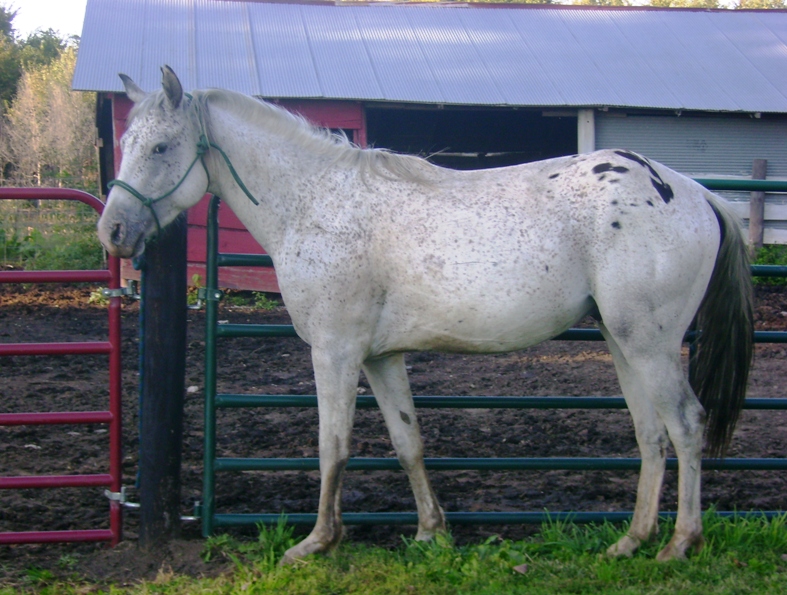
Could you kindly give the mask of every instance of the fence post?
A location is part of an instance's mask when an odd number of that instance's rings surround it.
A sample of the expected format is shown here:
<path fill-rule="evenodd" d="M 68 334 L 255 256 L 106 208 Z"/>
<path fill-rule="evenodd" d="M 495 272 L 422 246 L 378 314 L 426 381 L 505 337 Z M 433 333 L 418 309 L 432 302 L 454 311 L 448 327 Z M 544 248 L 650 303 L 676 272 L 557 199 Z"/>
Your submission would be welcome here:
<path fill-rule="evenodd" d="M 749 244 L 752 255 L 763 246 L 764 224 L 764 211 L 765 193 L 759 191 L 751 192 L 750 199 L 749 234 Z M 767 160 L 763 159 L 754 159 L 752 167 L 752 179 L 759 180 L 765 180 L 767 173 Z"/>
<path fill-rule="evenodd" d="M 186 235 L 188 230 L 184 213 L 174 223 L 167 227 L 159 238 L 147 246 L 145 253 L 140 316 L 141 339 L 140 384 L 140 498 L 141 510 L 139 546 L 144 549 L 150 549 L 180 534 L 180 476 L 183 424 L 187 308 Z"/>

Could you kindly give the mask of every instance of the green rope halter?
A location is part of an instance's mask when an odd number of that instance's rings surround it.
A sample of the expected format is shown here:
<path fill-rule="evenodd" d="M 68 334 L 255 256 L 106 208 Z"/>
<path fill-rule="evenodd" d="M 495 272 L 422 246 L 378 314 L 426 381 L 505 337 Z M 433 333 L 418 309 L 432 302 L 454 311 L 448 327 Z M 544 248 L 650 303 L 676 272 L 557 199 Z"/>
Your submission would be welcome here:
<path fill-rule="evenodd" d="M 153 216 L 157 229 L 157 234 L 161 233 L 161 226 L 153 205 L 173 194 L 184 182 L 197 162 L 200 161 L 208 178 L 206 189 L 210 186 L 210 175 L 204 157 L 211 148 L 215 149 L 220 153 L 236 183 L 253 204 L 258 206 L 259 203 L 244 184 L 227 155 L 219 146 L 208 139 L 204 120 L 201 111 L 199 101 L 194 101 L 191 94 L 185 93 L 195 109 L 201 130 L 200 136 L 196 146 L 196 155 L 184 174 L 173 188 L 164 194 L 155 198 L 147 197 L 124 181 L 116 179 L 108 183 L 108 189 L 117 186 L 125 190 L 140 201 L 144 206 L 148 208 Z"/>

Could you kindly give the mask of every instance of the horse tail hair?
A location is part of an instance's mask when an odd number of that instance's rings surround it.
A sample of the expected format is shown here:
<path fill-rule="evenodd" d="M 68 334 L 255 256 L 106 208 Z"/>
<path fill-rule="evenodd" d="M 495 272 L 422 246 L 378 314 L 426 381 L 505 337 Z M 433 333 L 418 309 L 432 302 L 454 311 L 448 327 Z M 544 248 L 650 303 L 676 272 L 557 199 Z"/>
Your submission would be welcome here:
<path fill-rule="evenodd" d="M 742 235 L 740 221 L 723 199 L 706 191 L 706 197 L 719 222 L 721 240 L 713 273 L 696 317 L 696 326 L 699 333 L 692 361 L 690 382 L 707 415 L 705 435 L 708 457 L 724 457 L 744 401 L 749 371 L 752 362 L 754 337 L 753 322 L 753 290 L 749 264 L 749 253 Z"/>

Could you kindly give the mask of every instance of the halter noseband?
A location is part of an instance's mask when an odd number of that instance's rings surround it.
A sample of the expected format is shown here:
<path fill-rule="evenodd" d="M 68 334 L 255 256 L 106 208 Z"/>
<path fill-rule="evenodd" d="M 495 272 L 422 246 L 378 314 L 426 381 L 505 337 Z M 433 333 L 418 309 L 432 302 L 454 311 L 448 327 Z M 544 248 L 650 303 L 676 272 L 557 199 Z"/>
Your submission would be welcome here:
<path fill-rule="evenodd" d="M 201 131 L 199 139 L 196 145 L 196 155 L 184 174 L 171 190 L 156 198 L 147 197 L 127 183 L 118 179 L 113 180 L 108 183 L 108 189 L 116 186 L 120 187 L 128 192 L 148 208 L 153 216 L 157 229 L 157 234 L 161 233 L 161 226 L 153 205 L 173 194 L 184 182 L 198 160 L 202 163 L 203 168 L 208 178 L 206 189 L 210 186 L 210 175 L 204 157 L 207 152 L 212 148 L 216 149 L 223 158 L 236 183 L 253 204 L 258 206 L 259 203 L 244 184 L 225 152 L 216 144 L 208 140 L 205 124 L 201 112 L 199 101 L 194 101 L 192 94 L 184 93 L 194 106 Z"/>

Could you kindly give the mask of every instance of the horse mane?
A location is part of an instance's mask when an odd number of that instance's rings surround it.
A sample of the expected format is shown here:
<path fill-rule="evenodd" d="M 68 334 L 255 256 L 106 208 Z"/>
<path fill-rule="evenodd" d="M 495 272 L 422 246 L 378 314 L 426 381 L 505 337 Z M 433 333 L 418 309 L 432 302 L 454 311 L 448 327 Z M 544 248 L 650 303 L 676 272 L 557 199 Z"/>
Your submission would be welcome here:
<path fill-rule="evenodd" d="M 267 131 L 286 140 L 306 152 L 329 164 L 356 168 L 364 175 L 368 174 L 390 180 L 399 180 L 431 186 L 440 168 L 419 157 L 393 153 L 384 149 L 363 149 L 352 143 L 345 134 L 334 133 L 327 129 L 314 126 L 303 117 L 292 113 L 282 107 L 235 92 L 219 89 L 194 91 L 194 100 L 200 102 L 202 112 L 208 121 L 204 124 L 210 129 L 208 105 L 215 103 L 221 105 L 252 125 L 258 125 Z"/>

